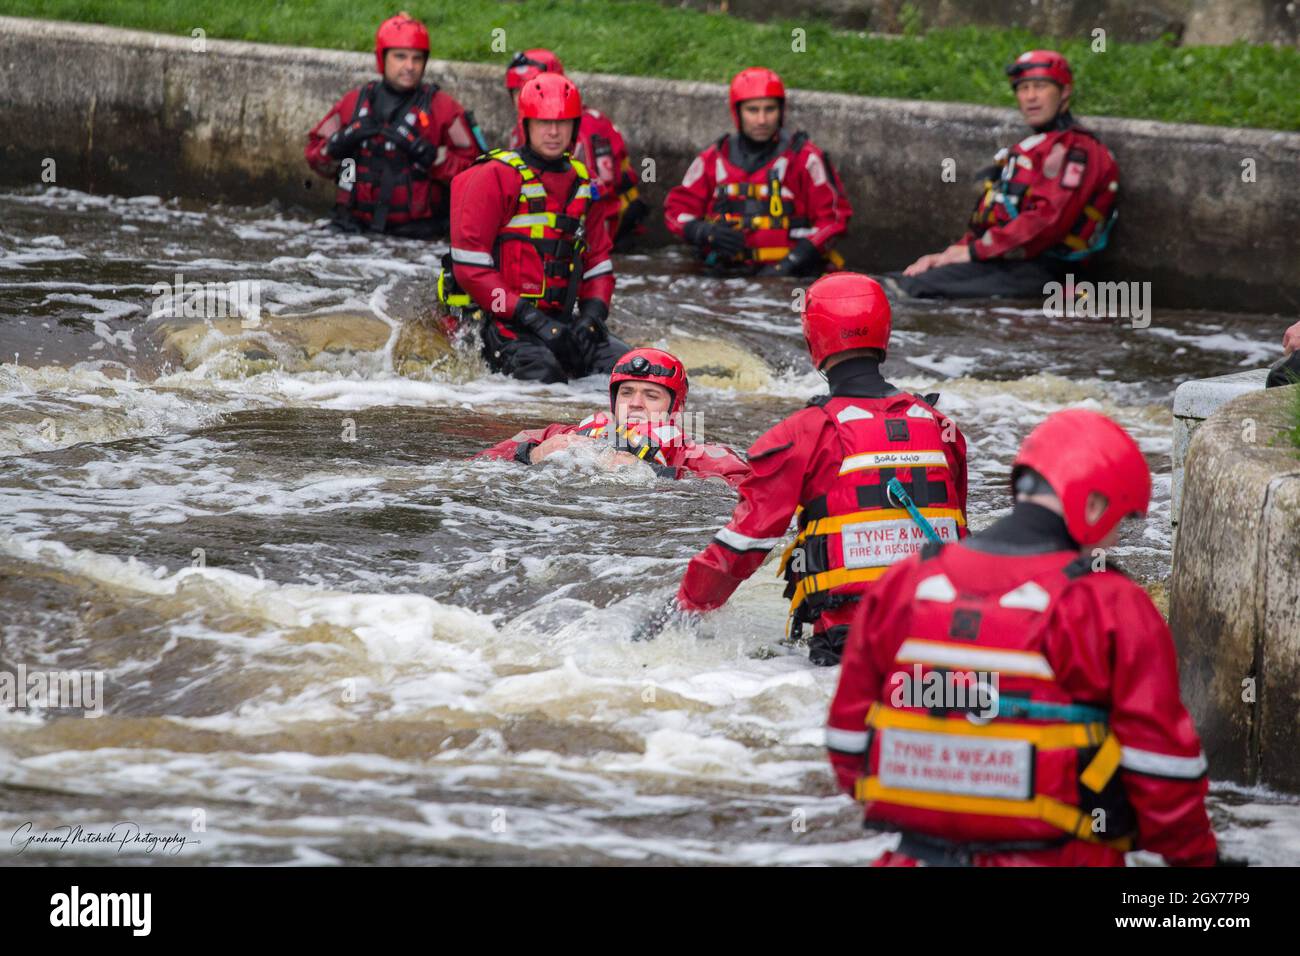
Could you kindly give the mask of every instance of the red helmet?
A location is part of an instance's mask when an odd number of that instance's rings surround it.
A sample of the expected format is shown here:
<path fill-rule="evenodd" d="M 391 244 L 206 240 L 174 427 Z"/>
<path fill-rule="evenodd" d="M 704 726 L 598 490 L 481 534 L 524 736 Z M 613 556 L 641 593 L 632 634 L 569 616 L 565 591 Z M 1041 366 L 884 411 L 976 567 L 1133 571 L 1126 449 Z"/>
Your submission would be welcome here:
<path fill-rule="evenodd" d="M 783 106 L 786 95 L 785 88 L 779 75 L 770 69 L 759 67 L 752 67 L 743 70 L 732 79 L 730 87 L 730 106 L 737 129 L 740 129 L 739 104 L 745 100 L 760 98 L 773 97 L 781 101 Z"/>
<path fill-rule="evenodd" d="M 836 272 L 818 279 L 808 290 L 805 298 L 802 322 L 804 336 L 815 367 L 820 370 L 829 356 L 852 349 L 867 348 L 887 349 L 891 330 L 891 308 L 884 291 L 876 281 L 862 274 L 850 272 Z"/>
<path fill-rule="evenodd" d="M 530 79 L 542 72 L 564 74 L 563 65 L 553 52 L 546 49 L 538 48 L 516 53 L 507 67 L 506 78 L 506 90 L 519 89 Z"/>
<path fill-rule="evenodd" d="M 1049 50 L 1031 50 L 1022 54 L 1011 64 L 1004 68 L 1013 89 L 1023 80 L 1039 78 L 1052 81 L 1063 87 L 1072 84 L 1072 72 L 1067 60 L 1057 52 Z"/>
<path fill-rule="evenodd" d="M 682 362 L 670 353 L 656 348 L 636 348 L 619 358 L 612 371 L 610 379 L 610 408 L 613 413 L 619 384 L 631 380 L 646 381 L 662 386 L 669 391 L 671 398 L 670 415 L 675 415 L 684 408 L 688 390 L 688 383 L 686 369 Z"/>
<path fill-rule="evenodd" d="M 1062 503 L 1067 530 L 1082 547 L 1100 542 L 1127 514 L 1147 514 L 1151 492 L 1151 475 L 1146 461 L 1137 444 L 1121 426 L 1102 414 L 1084 409 L 1068 409 L 1051 415 L 1033 430 L 1022 443 L 1012 468 L 1013 485 L 1022 468 L 1031 468 L 1046 480 Z M 1105 497 L 1107 505 L 1095 523 L 1088 525 L 1086 517 L 1089 496 L 1095 492 Z"/>
<path fill-rule="evenodd" d="M 522 88 L 518 102 L 518 114 L 521 120 L 533 119 L 550 120 L 580 119 L 582 112 L 581 98 L 576 85 L 562 74 L 545 72 L 528 79 Z"/>
<path fill-rule="evenodd" d="M 404 11 L 383 22 L 377 30 L 375 51 L 378 71 L 383 75 L 385 54 L 386 50 L 392 48 L 408 48 L 424 51 L 427 55 L 430 50 L 428 30 L 423 23 L 411 17 Z"/>

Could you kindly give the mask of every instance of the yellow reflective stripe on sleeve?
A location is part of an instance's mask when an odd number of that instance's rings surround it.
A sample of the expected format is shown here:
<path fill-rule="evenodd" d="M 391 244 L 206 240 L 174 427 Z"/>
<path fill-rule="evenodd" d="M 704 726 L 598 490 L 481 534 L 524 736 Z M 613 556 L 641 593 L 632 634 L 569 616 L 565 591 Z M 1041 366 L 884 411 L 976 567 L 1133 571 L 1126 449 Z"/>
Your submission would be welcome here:
<path fill-rule="evenodd" d="M 789 252 L 789 247 L 760 247 L 752 250 L 753 257 L 756 261 L 763 262 L 779 261 L 785 258 Z"/>
<path fill-rule="evenodd" d="M 590 178 L 586 165 L 580 161 L 575 159 L 570 156 L 569 159 L 571 165 L 580 177 L 585 180 L 589 180 Z"/>
<path fill-rule="evenodd" d="M 833 249 L 826 254 L 827 259 L 835 269 L 843 269 L 845 265 L 845 258 L 837 251 Z"/>
<path fill-rule="evenodd" d="M 1087 205 L 1083 211 L 1087 217 L 1095 221 L 1100 221 L 1105 218 L 1104 214 L 1099 211 L 1095 206 Z"/>

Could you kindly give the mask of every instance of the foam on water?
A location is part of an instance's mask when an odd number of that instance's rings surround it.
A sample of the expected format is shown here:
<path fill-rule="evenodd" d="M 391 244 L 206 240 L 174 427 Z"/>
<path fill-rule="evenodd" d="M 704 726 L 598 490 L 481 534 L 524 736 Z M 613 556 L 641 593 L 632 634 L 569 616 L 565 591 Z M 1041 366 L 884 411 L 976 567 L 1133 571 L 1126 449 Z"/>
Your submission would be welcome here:
<path fill-rule="evenodd" d="M 628 638 L 670 596 L 687 561 L 725 520 L 735 498 L 718 482 L 681 482 L 669 496 L 648 470 L 610 470 L 602 449 L 577 447 L 536 468 L 468 456 L 541 420 L 576 421 L 609 401 L 603 380 L 537 386 L 486 373 L 476 356 L 459 356 L 417 378 L 395 372 L 398 336 L 426 308 L 443 246 L 333 235 L 277 210 L 184 210 L 174 201 L 49 191 L 0 198 L 40 220 L 74 215 L 104 228 L 60 236 L 7 219 L 0 241 L 0 287 L 33 311 L 8 327 L 0 305 L 0 336 L 22 330 L 24 353 L 46 346 L 42 320 L 75 335 L 71 362 L 31 355 L 0 370 L 0 581 L 21 587 L 1 649 L 50 668 L 80 661 L 107 670 L 106 716 L 93 720 L 0 712 L 0 786 L 22 787 L 50 824 L 71 805 L 88 829 L 139 816 L 187 833 L 194 808 L 208 808 L 208 829 L 185 859 L 289 864 L 463 859 L 540 862 L 860 863 L 878 856 L 895 838 L 862 838 L 855 805 L 834 791 L 820 729 L 837 676 L 782 646 L 786 605 L 771 560 L 720 611 L 642 644 Z M 1077 404 L 1111 413 L 1134 432 L 1156 470 L 1153 515 L 1118 551 L 1155 581 L 1168 569 L 1169 393 L 1185 366 L 1168 361 L 1167 345 L 1233 362 L 1261 357 L 1267 337 L 1225 317 L 1171 318 L 1140 334 L 1090 322 L 1083 330 L 1108 356 L 1096 369 L 1037 308 L 922 305 L 900 308 L 886 377 L 908 391 L 934 392 L 969 437 L 974 527 L 1005 513 L 1008 464 L 1023 435 L 1048 412 Z M 691 383 L 709 435 L 740 448 L 826 387 L 807 363 L 789 284 L 683 275 L 680 252 L 628 257 L 613 320 L 636 341 L 727 341 L 769 374 L 730 389 Z M 374 351 L 340 350 L 303 363 L 269 332 L 254 340 L 271 358 L 243 355 L 241 340 L 209 325 L 201 359 L 189 370 L 150 365 L 155 331 L 168 317 L 154 289 L 182 272 L 187 283 L 259 279 L 264 317 L 357 310 L 388 327 Z M 1227 849 L 1264 863 L 1300 861 L 1300 819 L 1293 799 L 1216 786 L 1212 807 Z M 363 450 L 336 443 L 344 414 L 358 424 Z M 34 813 L 0 810 L 0 828 L 18 826 Z M 209 548 L 208 567 L 185 567 L 195 547 Z M 1133 355 L 1155 356 L 1154 384 Z"/>

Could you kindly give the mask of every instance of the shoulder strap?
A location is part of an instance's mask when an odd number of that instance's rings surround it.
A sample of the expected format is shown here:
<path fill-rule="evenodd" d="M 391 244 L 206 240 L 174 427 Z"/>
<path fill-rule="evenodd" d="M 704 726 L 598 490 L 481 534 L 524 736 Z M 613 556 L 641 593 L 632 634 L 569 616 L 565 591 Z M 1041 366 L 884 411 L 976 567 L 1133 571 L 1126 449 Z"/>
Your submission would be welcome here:
<path fill-rule="evenodd" d="M 438 84 L 430 82 L 423 85 L 421 89 L 421 93 L 416 101 L 416 105 L 426 112 L 432 112 L 432 103 L 440 88 Z"/>
<path fill-rule="evenodd" d="M 378 81 L 372 80 L 364 85 L 359 89 L 358 94 L 349 123 L 354 121 L 359 117 L 360 111 L 363 105 L 368 107 L 370 112 L 373 113 L 373 103 L 374 93 L 378 85 Z"/>

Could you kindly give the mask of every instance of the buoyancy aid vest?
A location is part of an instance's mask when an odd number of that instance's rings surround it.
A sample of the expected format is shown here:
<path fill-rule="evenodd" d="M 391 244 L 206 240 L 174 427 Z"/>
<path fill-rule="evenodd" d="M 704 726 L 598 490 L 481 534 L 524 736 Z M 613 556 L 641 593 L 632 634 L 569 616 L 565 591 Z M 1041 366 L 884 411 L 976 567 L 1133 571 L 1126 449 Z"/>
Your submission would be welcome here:
<path fill-rule="evenodd" d="M 613 145 L 608 137 L 594 133 L 583 139 L 591 159 L 591 171 L 598 182 L 602 195 L 617 194 L 619 198 L 619 214 L 620 218 L 631 203 L 639 198 L 639 190 L 635 180 L 628 171 L 618 167 Z"/>
<path fill-rule="evenodd" d="M 1059 683 L 1043 650 L 1052 605 L 1075 578 L 1091 572 L 1088 557 L 1034 556 L 1036 570 L 1004 594 L 959 592 L 935 558 L 945 546 L 926 545 L 906 620 L 908 628 L 878 699 L 868 711 L 865 774 L 858 780 L 855 796 L 865 802 L 868 827 L 900 831 L 991 852 L 1044 848 L 1078 839 L 1124 851 L 1131 848 L 1136 821 L 1117 774 L 1121 756 L 1119 740 L 1108 730 L 1106 710 L 1094 703 L 1074 701 Z"/>
<path fill-rule="evenodd" d="M 906 509 L 888 493 L 887 484 L 895 477 L 944 542 L 955 541 L 966 534 L 966 523 L 945 449 L 946 444 L 934 413 L 914 395 L 902 393 L 884 398 L 822 397 L 813 400 L 834 426 L 844 455 L 835 484 L 824 494 L 801 504 L 797 517 L 798 534 L 783 556 L 779 572 L 787 579 L 786 597 L 790 599 L 790 630 L 796 637 L 802 624 L 814 622 L 825 609 L 856 600 L 867 584 L 881 576 L 892 564 L 919 551 L 928 538 Z"/>
<path fill-rule="evenodd" d="M 500 231 L 492 251 L 493 265 L 512 281 L 529 280 L 537 289 L 519 291 L 520 297 L 534 300 L 538 308 L 551 312 L 571 310 L 578 283 L 581 281 L 587 214 L 597 194 L 584 164 L 569 156 L 569 162 L 576 174 L 569 196 L 558 202 L 552 199 L 537 174 L 515 150 L 496 149 L 480 157 L 477 162 L 496 161 L 508 165 L 521 175 L 517 211 Z M 516 275 L 504 267 L 503 244 L 514 241 L 527 243 L 535 250 L 540 261 L 540 275 L 532 277 Z M 437 288 L 438 300 L 449 307 L 465 310 L 474 309 L 475 303 L 455 282 L 449 254 L 443 257 Z"/>
<path fill-rule="evenodd" d="M 718 169 L 713 199 L 705 219 L 710 222 L 727 222 L 750 237 L 747 255 L 755 261 L 766 263 L 782 260 L 799 239 L 811 237 L 815 232 L 809 219 L 792 215 L 795 196 L 783 183 L 787 170 L 809 139 L 805 132 L 797 132 L 773 160 L 754 172 L 748 172 L 731 158 L 731 134 L 721 138 L 716 145 Z M 835 175 L 830 169 L 828 159 L 828 175 Z"/>
<path fill-rule="evenodd" d="M 671 421 L 628 428 L 616 425 L 606 413 L 598 412 L 584 419 L 577 427 L 577 433 L 586 437 L 608 442 L 619 450 L 627 452 L 647 463 L 662 477 L 676 477 L 676 469 L 671 464 L 663 449 L 675 445 L 681 445 L 684 437 L 680 428 Z"/>
<path fill-rule="evenodd" d="M 355 154 L 355 165 L 342 164 L 338 173 L 339 200 L 355 218 L 369 223 L 375 231 L 383 231 L 390 215 L 396 213 L 413 219 L 429 215 L 428 201 L 430 185 L 427 181 L 417 183 L 412 163 L 407 153 L 380 133 L 361 142 Z M 409 127 L 418 129 L 428 125 L 434 97 L 439 89 L 437 83 L 422 84 L 416 95 L 401 114 Z M 381 81 L 366 83 L 358 96 L 349 123 L 375 112 L 375 97 Z M 379 117 L 380 130 L 393 126 L 387 118 Z"/>
<path fill-rule="evenodd" d="M 1037 169 L 1031 154 L 1051 137 L 1058 138 L 1070 131 L 1093 137 L 1091 133 L 1076 124 L 1066 130 L 1034 134 L 1012 147 L 998 150 L 994 165 L 983 171 L 982 192 L 970 220 L 970 228 L 978 236 L 991 228 L 1005 225 L 1017 217 L 1035 182 L 1042 180 L 1043 172 Z M 1102 251 L 1108 243 L 1110 232 L 1118 216 L 1118 177 L 1105 177 L 1090 197 L 1064 240 L 1044 254 L 1064 261 L 1082 261 Z M 1063 184 L 1077 186 L 1083 177 L 1089 157 L 1087 150 L 1072 146 L 1067 152 L 1061 177 Z"/>

